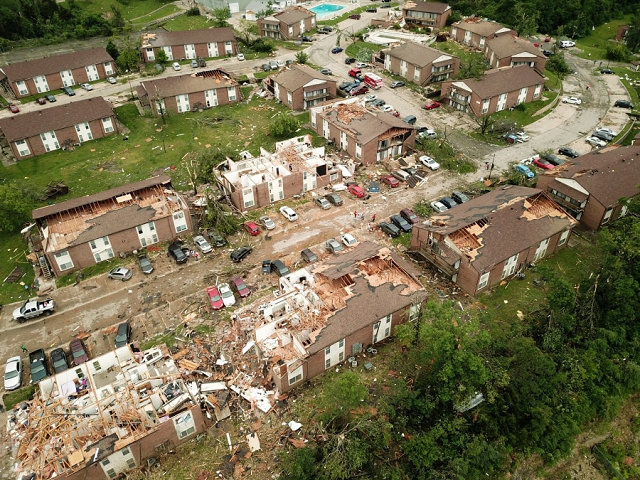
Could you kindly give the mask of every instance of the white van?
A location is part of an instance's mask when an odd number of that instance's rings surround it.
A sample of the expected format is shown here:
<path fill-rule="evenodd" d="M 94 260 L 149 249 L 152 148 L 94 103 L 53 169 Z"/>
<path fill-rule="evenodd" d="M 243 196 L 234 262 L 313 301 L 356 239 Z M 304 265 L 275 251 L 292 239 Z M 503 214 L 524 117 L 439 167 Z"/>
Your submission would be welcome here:
<path fill-rule="evenodd" d="M 559 44 L 560 48 L 565 48 L 574 47 L 576 42 L 564 40 L 559 42 L 561 43 Z"/>

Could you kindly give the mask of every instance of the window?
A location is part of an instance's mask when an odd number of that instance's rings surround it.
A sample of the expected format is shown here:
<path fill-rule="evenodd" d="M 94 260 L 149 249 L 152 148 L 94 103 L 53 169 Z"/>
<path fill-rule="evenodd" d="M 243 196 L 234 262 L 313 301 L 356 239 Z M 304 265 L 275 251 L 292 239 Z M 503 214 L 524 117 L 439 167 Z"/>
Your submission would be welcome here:
<path fill-rule="evenodd" d="M 196 431 L 195 423 L 191 412 L 187 412 L 184 414 L 173 418 L 174 425 L 179 439 L 183 439 L 192 434 Z"/>
<path fill-rule="evenodd" d="M 292 103 L 292 94 L 291 92 L 287 92 L 287 101 L 290 106 Z"/>
<path fill-rule="evenodd" d="M 66 249 L 55 253 L 54 256 L 61 272 L 68 269 L 73 268 L 74 265 L 68 252 Z"/>
<path fill-rule="evenodd" d="M 482 114 L 486 114 L 488 112 L 489 108 L 490 100 L 486 99 L 483 101 Z"/>
<path fill-rule="evenodd" d="M 330 347 L 326 347 L 325 350 L 325 355 L 330 355 L 331 351 Z"/>
<path fill-rule="evenodd" d="M 248 208 L 253 206 L 254 204 L 254 200 L 247 200 L 243 202 L 245 203 L 244 204 L 245 208 Z"/>
<path fill-rule="evenodd" d="M 609 221 L 613 211 L 613 209 L 614 208 L 610 207 L 606 210 L 602 223 L 603 225 L 607 223 Z"/>
<path fill-rule="evenodd" d="M 566 241 L 568 237 L 570 231 L 569 230 L 565 230 L 562 234 L 559 240 L 558 245 L 558 246 L 563 245 Z"/>
<path fill-rule="evenodd" d="M 412 304 L 409 310 L 409 320 L 410 322 L 414 321 L 419 318 L 420 310 L 420 304 Z"/>
<path fill-rule="evenodd" d="M 106 473 L 109 477 L 111 479 L 115 478 L 117 474 L 116 473 L 114 469 L 108 469 Z"/>
<path fill-rule="evenodd" d="M 138 226 L 137 228 L 137 232 L 138 234 L 142 234 L 143 232 L 142 226 Z"/>
<path fill-rule="evenodd" d="M 331 367 L 331 360 L 329 357 L 327 360 L 326 358 L 325 365 L 325 369 L 327 369 Z"/>
<path fill-rule="evenodd" d="M 289 373 L 288 382 L 289 380 L 289 385 L 292 385 L 302 380 L 303 368 L 302 364 L 301 366 L 296 369 L 292 372 Z"/>
<path fill-rule="evenodd" d="M 333 173 L 332 175 L 331 173 L 329 178 L 331 182 L 333 181 L 337 181 L 338 179 L 338 175 L 337 173 Z"/>
<path fill-rule="evenodd" d="M 114 131 L 114 129 L 112 121 L 110 117 L 107 117 L 102 119 L 104 129 L 105 133 L 109 133 Z"/>
<path fill-rule="evenodd" d="M 227 89 L 228 93 L 228 97 L 229 101 L 234 101 L 237 99 L 236 96 L 236 88 L 234 87 L 228 87 Z"/>
<path fill-rule="evenodd" d="M 19 140 L 15 142 L 15 144 L 20 156 L 26 156 L 31 154 L 30 150 L 25 140 Z"/>
<path fill-rule="evenodd" d="M 484 272 L 480 277 L 479 283 L 478 286 L 478 290 L 479 290 L 485 287 L 488 283 L 490 272 Z"/>
<path fill-rule="evenodd" d="M 188 230 L 187 229 L 187 225 L 185 217 L 184 212 L 181 211 L 174 214 L 173 217 L 175 229 L 177 233 Z"/>
<path fill-rule="evenodd" d="M 101 369 L 101 367 L 99 361 L 94 361 L 93 364 L 93 366 L 96 372 L 100 371 Z"/>
<path fill-rule="evenodd" d="M 108 237 L 107 238 L 106 236 L 102 238 L 103 242 L 105 246 L 109 246 L 110 244 Z"/>
<path fill-rule="evenodd" d="M 155 226 L 154 222 L 149 222 L 148 225 L 150 231 L 155 231 Z"/>
<path fill-rule="evenodd" d="M 109 459 L 107 459 L 109 458 L 105 459 L 100 463 L 104 466 L 106 466 L 110 464 L 111 463 Z"/>

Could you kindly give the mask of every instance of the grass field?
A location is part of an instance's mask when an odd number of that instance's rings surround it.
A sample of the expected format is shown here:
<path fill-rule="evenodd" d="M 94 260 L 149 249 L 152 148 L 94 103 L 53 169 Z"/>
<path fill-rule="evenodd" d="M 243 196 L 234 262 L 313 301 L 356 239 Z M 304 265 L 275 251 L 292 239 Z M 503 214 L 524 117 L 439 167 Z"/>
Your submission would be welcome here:
<path fill-rule="evenodd" d="M 83 10 L 89 13 L 102 15 L 106 12 L 111 13 L 111 5 L 115 6 L 122 14 L 125 19 L 133 22 L 137 19 L 143 19 L 140 17 L 146 17 L 146 21 L 172 14 L 179 9 L 171 1 L 153 0 L 138 0 L 125 4 L 111 0 L 91 0 L 93 1 L 81 3 Z M 159 11 L 160 15 L 156 16 L 156 11 Z"/>
<path fill-rule="evenodd" d="M 583 58 L 602 60 L 606 59 L 606 46 L 608 42 L 614 40 L 619 26 L 628 24 L 631 17 L 630 15 L 620 19 L 615 19 L 610 22 L 595 28 L 590 35 L 576 40 L 576 47 L 582 51 L 578 55 Z"/>

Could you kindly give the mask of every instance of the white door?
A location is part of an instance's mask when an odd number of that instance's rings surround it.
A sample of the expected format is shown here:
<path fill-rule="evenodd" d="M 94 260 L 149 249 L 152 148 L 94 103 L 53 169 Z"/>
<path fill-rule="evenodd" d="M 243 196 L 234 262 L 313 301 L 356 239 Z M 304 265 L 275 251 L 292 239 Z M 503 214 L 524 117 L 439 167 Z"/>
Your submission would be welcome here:
<path fill-rule="evenodd" d="M 517 104 L 520 104 L 525 102 L 528 91 L 528 87 L 525 87 L 521 88 L 517 102 Z"/>
<path fill-rule="evenodd" d="M 71 86 L 75 85 L 75 81 L 71 70 L 64 70 L 60 72 L 60 73 L 63 84 L 63 86 Z"/>
<path fill-rule="evenodd" d="M 49 152 L 53 150 L 58 150 L 60 147 L 58 142 L 57 137 L 54 131 L 45 132 L 40 134 L 40 136 L 46 151 Z"/>
<path fill-rule="evenodd" d="M 549 240 L 548 238 L 544 240 L 540 243 L 540 244 L 536 251 L 534 258 L 534 262 L 538 261 L 539 260 L 545 256 L 547 248 L 549 244 Z"/>
<path fill-rule="evenodd" d="M 50 91 L 46 77 L 43 75 L 38 75 L 40 76 L 35 76 L 33 79 L 37 89 L 38 93 L 41 93 Z"/>
<path fill-rule="evenodd" d="M 373 326 L 373 339 L 372 343 L 374 344 L 381 341 L 390 336 L 391 332 L 391 315 L 387 315 L 387 316 L 383 318 L 376 322 Z"/>
<path fill-rule="evenodd" d="M 519 254 L 516 254 L 509 258 L 505 263 L 501 278 L 504 279 L 505 277 L 513 275 L 515 272 L 516 267 Z"/>
<path fill-rule="evenodd" d="M 504 110 L 506 106 L 507 96 L 507 94 L 506 93 L 499 95 L 498 102 L 496 108 L 496 112 Z"/>
<path fill-rule="evenodd" d="M 99 79 L 99 77 L 96 65 L 90 65 L 85 67 L 85 68 L 87 75 L 89 81 L 94 81 Z"/>
<path fill-rule="evenodd" d="M 169 61 L 173 61 L 174 60 L 171 46 L 163 46 L 162 48 L 164 51 Z"/>
<path fill-rule="evenodd" d="M 193 44 L 186 44 L 185 46 L 184 44 L 185 54 L 185 58 L 190 59 L 194 59 L 196 58 L 195 45 Z"/>

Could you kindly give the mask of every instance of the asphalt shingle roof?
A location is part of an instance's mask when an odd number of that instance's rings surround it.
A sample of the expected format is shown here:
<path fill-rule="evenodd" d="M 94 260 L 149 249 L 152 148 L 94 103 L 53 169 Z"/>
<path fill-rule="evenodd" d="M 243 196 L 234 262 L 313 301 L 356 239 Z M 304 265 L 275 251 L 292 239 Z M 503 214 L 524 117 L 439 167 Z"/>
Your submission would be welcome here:
<path fill-rule="evenodd" d="M 334 81 L 333 79 L 305 65 L 300 65 L 292 64 L 289 68 L 272 75 L 273 80 L 288 91 L 292 92 L 297 90 L 311 81 L 315 79 L 325 81 Z"/>
<path fill-rule="evenodd" d="M 452 27 L 456 27 L 462 30 L 469 31 L 485 37 L 489 36 L 503 29 L 508 30 L 508 28 L 503 26 L 499 23 L 487 21 L 472 21 L 464 20 L 459 22 L 452 24 Z"/>
<path fill-rule="evenodd" d="M 280 12 L 273 15 L 277 20 L 286 24 L 287 25 L 291 25 L 307 18 L 315 17 L 315 14 L 311 11 L 308 10 L 301 7 L 289 7 Z"/>
<path fill-rule="evenodd" d="M 538 57 L 545 58 L 540 49 L 528 41 L 511 35 L 505 35 L 503 36 L 499 36 L 487 41 L 487 48 L 493 51 L 498 58 L 504 58 L 513 56 L 525 52 L 532 54 Z"/>
<path fill-rule="evenodd" d="M 228 41 L 233 42 L 235 39 L 233 28 L 229 27 L 216 28 L 193 30 L 170 31 L 162 30 L 156 30 L 142 34 L 142 48 L 149 46 L 158 47 L 180 45 L 226 42 Z"/>
<path fill-rule="evenodd" d="M 408 10 L 418 11 L 422 12 L 442 14 L 451 8 L 448 4 L 437 2 L 428 2 L 416 0 L 410 0 L 405 3 L 404 8 Z"/>
<path fill-rule="evenodd" d="M 382 51 L 389 55 L 404 60 L 410 64 L 423 67 L 432 63 L 437 63 L 449 61 L 455 57 L 435 49 L 412 42 L 407 42 L 394 47 Z"/>
<path fill-rule="evenodd" d="M 524 87 L 531 87 L 540 84 L 544 84 L 544 77 L 533 68 L 525 65 L 515 67 L 490 70 L 486 72 L 480 80 L 472 79 L 467 79 L 454 82 L 455 84 L 460 85 L 471 91 L 475 92 L 481 99 L 489 99 L 499 95 L 513 91 L 519 90 Z"/>
<path fill-rule="evenodd" d="M 155 98 L 156 94 L 161 98 L 172 97 L 178 95 L 187 94 L 229 87 L 239 85 L 227 72 L 217 69 L 193 74 L 189 74 L 144 81 L 140 85 L 150 98 Z"/>

